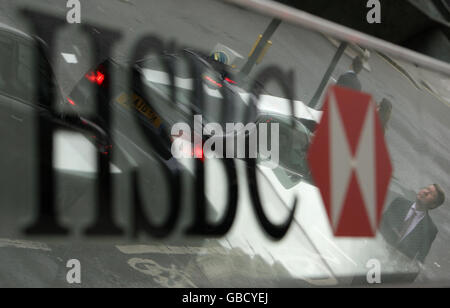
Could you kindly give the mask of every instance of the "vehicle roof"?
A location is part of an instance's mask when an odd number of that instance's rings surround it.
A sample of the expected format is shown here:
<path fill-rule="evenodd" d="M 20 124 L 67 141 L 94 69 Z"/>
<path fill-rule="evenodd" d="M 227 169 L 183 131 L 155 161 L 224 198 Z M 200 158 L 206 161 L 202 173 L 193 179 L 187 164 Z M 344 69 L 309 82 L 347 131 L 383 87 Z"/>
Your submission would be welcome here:
<path fill-rule="evenodd" d="M 22 37 L 28 39 L 32 39 L 32 37 L 28 34 L 25 32 L 14 27 L 1 22 L 0 23 L 0 32 L 8 32 Z"/>

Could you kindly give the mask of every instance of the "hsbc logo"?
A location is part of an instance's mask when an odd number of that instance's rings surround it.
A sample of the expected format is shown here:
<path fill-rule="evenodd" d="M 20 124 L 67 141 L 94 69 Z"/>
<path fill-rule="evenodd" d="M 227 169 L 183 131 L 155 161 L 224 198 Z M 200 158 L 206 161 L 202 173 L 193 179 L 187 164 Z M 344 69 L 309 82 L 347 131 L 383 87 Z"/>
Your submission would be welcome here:
<path fill-rule="evenodd" d="M 371 96 L 367 94 L 336 86 L 331 86 L 326 96 L 322 118 L 308 153 L 308 160 L 313 178 L 320 191 L 333 232 L 336 236 L 367 237 L 375 236 L 382 214 L 387 191 L 392 172 L 392 167 L 387 147 L 385 143 L 383 130 L 377 114 L 375 104 Z"/>

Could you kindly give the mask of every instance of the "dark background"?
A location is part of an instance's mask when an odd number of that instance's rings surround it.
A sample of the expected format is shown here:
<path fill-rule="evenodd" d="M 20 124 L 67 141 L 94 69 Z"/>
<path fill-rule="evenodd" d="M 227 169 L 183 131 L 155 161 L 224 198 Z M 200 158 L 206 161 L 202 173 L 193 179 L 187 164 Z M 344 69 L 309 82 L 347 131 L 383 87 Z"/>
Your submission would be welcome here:
<path fill-rule="evenodd" d="M 450 63 L 450 0 L 380 0 L 381 6 L 381 24 L 369 24 L 365 19 L 370 9 L 367 5 L 368 0 L 342 0 L 338 1 L 320 0 L 278 0 L 278 2 L 288 5 L 351 28 L 425 54 Z"/>

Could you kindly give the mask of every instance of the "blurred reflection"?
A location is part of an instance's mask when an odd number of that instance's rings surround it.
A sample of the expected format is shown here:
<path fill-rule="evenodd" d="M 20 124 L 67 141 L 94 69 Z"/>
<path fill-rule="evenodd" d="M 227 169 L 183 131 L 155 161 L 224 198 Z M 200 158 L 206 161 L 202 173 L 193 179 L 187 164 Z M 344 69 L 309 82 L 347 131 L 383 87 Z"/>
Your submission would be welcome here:
<path fill-rule="evenodd" d="M 93 19 L 100 25 L 119 31 L 124 37 L 103 63 L 91 63 L 90 58 L 96 52 L 81 33 L 71 32 L 58 38 L 60 50 L 51 53 L 59 58 L 57 74 L 41 74 L 40 78 L 49 80 L 57 94 L 59 104 L 65 106 L 72 119 L 82 120 L 83 128 L 77 130 L 66 115 L 52 119 L 72 131 L 76 129 L 78 140 L 66 132 L 55 134 L 55 158 L 63 157 L 64 169 L 56 162 L 53 166 L 57 174 L 60 215 L 70 228 L 81 230 L 95 207 L 96 173 L 95 148 L 111 158 L 115 202 L 117 221 L 129 230 L 132 213 L 130 174 L 137 167 L 147 216 L 159 222 L 167 209 L 167 200 L 173 183 L 165 181 L 157 157 L 162 156 L 171 167 L 179 164 L 170 154 L 172 142 L 163 132 L 179 121 L 190 123 L 193 111 L 204 116 L 205 122 L 242 122 L 251 97 L 250 88 L 254 83 L 262 93 L 253 122 L 279 124 L 280 163 L 275 169 L 266 168 L 267 157 L 260 155 L 258 162 L 258 185 L 268 216 L 275 221 L 283 221 L 289 212 L 289 205 L 296 196 L 300 202 L 292 225 L 282 242 L 273 242 L 258 224 L 248 192 L 245 161 L 236 159 L 239 191 L 238 211 L 232 229 L 222 238 L 209 242 L 228 250 L 227 254 L 200 254 L 186 261 L 169 250 L 157 259 L 150 255 L 134 258 L 133 268 L 147 275 L 172 275 L 172 263 L 181 271 L 190 273 L 194 286 L 299 286 L 322 279 L 329 284 L 366 283 L 367 261 L 375 258 L 382 263 L 382 281 L 399 282 L 405 274 L 411 282 L 417 277 L 419 263 L 423 263 L 422 279 L 435 281 L 449 278 L 448 244 L 450 211 L 444 206 L 445 194 L 450 188 L 448 183 L 450 142 L 449 111 L 450 95 L 450 76 L 423 68 L 412 60 L 406 61 L 378 51 L 334 38 L 335 31 L 324 33 L 221 1 L 183 1 L 183 11 L 177 1 L 119 1 L 106 5 L 97 0 L 84 3 L 83 23 Z M 326 85 L 335 84 L 371 94 L 376 102 L 394 168 L 388 199 L 390 204 L 383 216 L 380 236 L 376 238 L 335 238 L 317 188 L 312 181 L 305 157 L 322 113 L 320 98 L 326 90 Z M 22 224 L 18 216 L 31 216 L 36 200 L 38 182 L 34 169 L 39 162 L 35 154 L 37 105 L 31 94 L 35 85 L 32 79 L 32 40 L 9 29 L 0 35 L 0 119 L 1 213 L 0 236 L 17 237 Z M 164 239 L 164 246 L 175 240 L 180 247 L 206 247 L 209 240 L 184 237 L 185 227 L 192 223 L 196 175 L 189 161 L 182 166 L 181 221 L 173 238 Z M 111 243 L 104 243 L 104 252 L 86 246 L 84 237 L 80 244 L 52 246 L 53 252 L 38 257 L 57 267 L 61 246 L 71 255 L 76 245 L 81 255 L 90 260 L 102 259 L 106 265 L 116 269 L 120 280 L 136 282 L 128 276 L 129 267 Z M 220 219 L 226 197 L 226 179 L 216 160 L 207 160 L 208 214 Z M 96 102 L 95 90 L 110 79 L 112 96 L 108 106 L 112 114 L 111 129 L 103 132 L 101 115 L 90 121 Z M 295 109 L 293 126 L 286 93 L 275 81 L 265 84 L 257 78 L 268 67 L 279 68 L 292 84 Z M 162 39 L 161 55 L 144 55 L 138 62 L 128 58 L 131 49 L 144 33 Z M 18 10 L 32 5 L 30 0 L 15 0 L 0 12 L 1 22 L 11 19 L 20 21 Z M 15 261 L 18 268 L 35 260 L 19 252 L 0 251 L 2 259 Z M 128 88 L 130 68 L 137 69 L 143 83 L 142 88 Z M 37 11 L 47 12 L 60 5 L 60 0 L 39 1 Z M 94 280 L 107 279 L 95 268 L 98 264 L 87 263 Z M 199 78 L 201 83 L 203 107 L 199 103 L 200 98 L 192 94 Z M 188 67 L 193 63 L 204 69 L 202 76 L 194 76 Z M 63 63 L 62 53 L 76 55 L 77 63 Z M 436 181 L 443 186 L 431 185 L 415 194 L 417 188 Z M 102 41 L 105 34 L 96 28 L 95 40 Z M 0 275 L 14 272 L 6 265 L 0 268 Z M 155 240 L 149 236 L 141 241 L 152 244 Z M 144 278 L 135 283 L 147 285 Z M 156 136 L 149 142 L 150 133 Z M 102 71 L 102 64 L 110 71 Z"/>
<path fill-rule="evenodd" d="M 415 201 L 408 200 L 404 198 L 398 198 L 393 201 L 384 213 L 380 231 L 386 240 L 393 246 L 410 258 L 419 261 L 423 263 L 430 250 L 438 232 L 437 228 L 430 216 L 429 211 L 436 209 L 444 203 L 445 199 L 445 195 L 441 188 L 438 184 L 432 184 L 427 187 L 422 189 L 417 193 Z"/>
<path fill-rule="evenodd" d="M 358 78 L 358 74 L 362 71 L 363 67 L 363 62 L 360 56 L 358 56 L 353 59 L 350 70 L 343 74 L 339 76 L 338 80 L 337 81 L 337 85 L 344 87 L 346 87 L 357 91 L 361 91 L 362 87 L 360 80 Z"/>
<path fill-rule="evenodd" d="M 391 116 L 392 108 L 392 104 L 388 99 L 384 98 L 383 98 L 381 102 L 377 105 L 377 111 L 380 118 L 381 124 L 384 132 L 386 131 L 388 122 Z"/>

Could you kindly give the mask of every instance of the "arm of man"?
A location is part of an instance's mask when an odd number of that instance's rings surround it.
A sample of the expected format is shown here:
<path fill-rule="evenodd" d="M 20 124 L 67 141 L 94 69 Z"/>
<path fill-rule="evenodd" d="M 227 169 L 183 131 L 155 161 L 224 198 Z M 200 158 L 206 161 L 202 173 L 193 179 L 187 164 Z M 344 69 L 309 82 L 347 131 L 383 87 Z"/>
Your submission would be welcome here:
<path fill-rule="evenodd" d="M 380 226 L 380 231 L 383 236 L 389 243 L 393 244 L 398 239 L 398 235 L 395 232 L 395 228 L 397 228 L 404 217 L 402 217 L 405 211 L 405 207 L 409 206 L 410 201 L 402 197 L 398 197 L 386 208 L 383 214 Z"/>
<path fill-rule="evenodd" d="M 437 229 L 435 228 L 433 228 L 432 234 L 429 239 L 428 238 L 424 244 L 423 244 L 416 257 L 416 259 L 422 263 L 426 262 L 425 261 L 425 259 L 428 254 L 435 239 L 437 235 Z"/>

